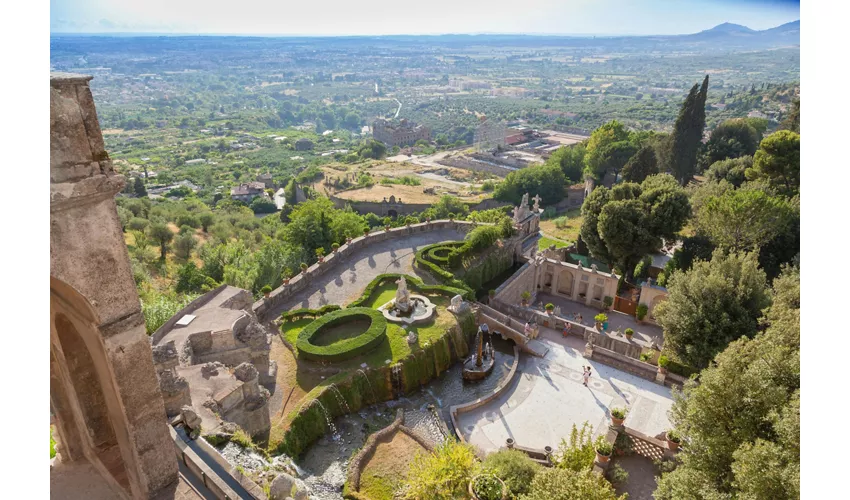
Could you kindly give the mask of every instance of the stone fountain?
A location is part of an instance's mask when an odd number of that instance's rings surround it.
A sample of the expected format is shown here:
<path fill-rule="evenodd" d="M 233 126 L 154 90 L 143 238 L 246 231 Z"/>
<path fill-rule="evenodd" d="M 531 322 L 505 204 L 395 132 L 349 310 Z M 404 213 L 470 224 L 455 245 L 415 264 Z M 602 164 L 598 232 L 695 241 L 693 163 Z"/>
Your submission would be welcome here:
<path fill-rule="evenodd" d="M 488 332 L 480 327 L 476 333 L 475 346 L 475 351 L 464 363 L 462 371 L 462 376 L 464 380 L 475 381 L 484 379 L 492 372 L 495 365 L 495 354 L 494 349 L 491 343 L 484 344 L 484 335 Z"/>
<path fill-rule="evenodd" d="M 381 306 L 378 309 L 388 321 L 396 323 L 403 323 L 407 325 L 411 325 L 424 322 L 431 318 L 434 313 L 435 305 L 425 296 L 410 293 L 407 287 L 406 280 L 403 275 L 396 283 L 398 287 L 395 298 Z"/>

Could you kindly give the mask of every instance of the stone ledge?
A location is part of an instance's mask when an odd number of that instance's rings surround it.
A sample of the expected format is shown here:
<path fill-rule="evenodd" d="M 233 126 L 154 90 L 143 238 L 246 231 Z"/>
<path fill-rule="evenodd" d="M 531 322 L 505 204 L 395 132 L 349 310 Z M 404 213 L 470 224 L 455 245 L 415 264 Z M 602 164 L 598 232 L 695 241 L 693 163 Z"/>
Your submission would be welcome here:
<path fill-rule="evenodd" d="M 67 72 L 50 72 L 50 81 L 51 85 L 74 84 L 83 84 L 87 85 L 89 81 L 93 79 L 93 76 L 84 74 Z"/>

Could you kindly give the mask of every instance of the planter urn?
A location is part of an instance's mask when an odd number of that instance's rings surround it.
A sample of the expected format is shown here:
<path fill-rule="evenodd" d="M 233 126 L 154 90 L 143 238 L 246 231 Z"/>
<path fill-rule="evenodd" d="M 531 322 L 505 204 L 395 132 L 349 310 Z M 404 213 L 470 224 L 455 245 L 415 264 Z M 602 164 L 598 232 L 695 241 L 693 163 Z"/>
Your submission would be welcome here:
<path fill-rule="evenodd" d="M 618 427 L 623 425 L 625 418 L 617 418 L 613 416 L 612 415 L 611 419 L 614 426 Z"/>
<path fill-rule="evenodd" d="M 665 438 L 667 443 L 668 449 L 671 451 L 677 451 L 679 447 L 679 443 L 673 441 L 669 438 L 669 434 L 665 434 Z"/>
<path fill-rule="evenodd" d="M 608 463 L 610 459 L 610 455 L 604 455 L 600 454 L 597 450 L 596 454 L 597 460 L 600 464 L 606 464 Z"/>

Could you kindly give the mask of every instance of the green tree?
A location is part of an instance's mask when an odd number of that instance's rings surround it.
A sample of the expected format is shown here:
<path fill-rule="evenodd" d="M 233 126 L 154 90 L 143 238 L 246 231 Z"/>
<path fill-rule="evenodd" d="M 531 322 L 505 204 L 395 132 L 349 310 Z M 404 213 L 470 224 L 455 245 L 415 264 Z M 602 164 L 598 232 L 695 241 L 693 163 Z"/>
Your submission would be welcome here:
<path fill-rule="evenodd" d="M 761 140 L 761 134 L 748 120 L 739 118 L 724 121 L 713 130 L 708 141 L 703 148 L 703 152 L 700 159 L 700 166 L 704 169 L 719 161 L 754 155 Z"/>
<path fill-rule="evenodd" d="M 796 500 L 800 498 L 800 286 L 799 268 L 788 268 L 773 284 L 773 303 L 765 316 L 765 331 L 752 338 L 742 338 L 732 343 L 715 358 L 715 363 L 700 374 L 699 383 L 687 382 L 682 392 L 675 391 L 671 419 L 686 445 L 679 454 L 681 464 L 673 471 L 661 475 L 655 495 L 658 500 L 722 498 Z"/>
<path fill-rule="evenodd" d="M 779 127 L 780 130 L 787 130 L 800 134 L 800 99 L 795 99 L 793 103 L 791 112 L 784 118 Z"/>
<path fill-rule="evenodd" d="M 366 224 L 362 216 L 359 215 L 349 207 L 345 210 L 337 210 L 334 215 L 330 224 L 332 242 L 342 244 L 347 237 L 357 237 L 361 235 L 366 226 Z"/>
<path fill-rule="evenodd" d="M 467 214 L 469 209 L 467 205 L 457 198 L 449 195 L 443 195 L 437 202 L 433 204 L 430 210 L 431 216 L 436 219 L 447 219 L 451 213 L 459 217 Z"/>
<path fill-rule="evenodd" d="M 169 243 L 173 240 L 174 234 L 165 223 L 155 223 L 150 226 L 149 231 L 149 236 L 160 245 L 160 257 L 163 261 L 166 257 Z"/>
<path fill-rule="evenodd" d="M 629 132 L 621 122 L 614 120 L 594 130 L 587 142 L 586 153 L 584 158 L 585 168 L 585 173 L 599 180 L 603 178 L 607 171 L 611 169 L 619 170 L 634 153 L 635 146 L 630 141 Z"/>
<path fill-rule="evenodd" d="M 519 500 L 625 500 L 627 495 L 618 496 L 609 482 L 602 475 L 589 470 L 578 472 L 568 469 L 551 468 L 543 470 L 534 477 L 530 486 L 529 493 L 519 496 Z"/>
<path fill-rule="evenodd" d="M 496 187 L 494 197 L 499 200 L 518 204 L 526 193 L 540 196 L 543 204 L 553 204 L 562 200 L 565 192 L 566 178 L 560 166 L 555 164 L 544 164 L 513 171 Z"/>
<path fill-rule="evenodd" d="M 528 492 L 534 476 L 542 470 L 542 466 L 530 458 L 526 453 L 512 449 L 504 449 L 488 455 L 482 464 L 482 469 L 493 474 L 504 481 L 512 498 Z"/>
<path fill-rule="evenodd" d="M 609 190 L 604 187 L 598 187 L 589 195 L 582 207 L 583 222 L 580 233 L 593 257 L 611 264 L 615 263 L 630 275 L 642 256 L 660 248 L 662 238 L 672 240 L 688 219 L 691 205 L 685 192 L 670 175 L 660 174 L 646 178 L 642 184 L 630 183 L 620 183 Z"/>
<path fill-rule="evenodd" d="M 295 206 L 289 216 L 290 221 L 284 229 L 285 241 L 294 244 L 303 245 L 308 255 L 315 255 L 315 250 L 320 247 L 328 249 L 333 241 L 331 226 L 335 209 L 332 201 L 324 197 L 308 200 Z"/>
<path fill-rule="evenodd" d="M 145 186 L 140 177 L 136 177 L 134 181 L 134 191 L 137 196 L 146 198 L 148 194 L 146 190 Z"/>
<path fill-rule="evenodd" d="M 719 249 L 714 252 L 710 261 L 696 261 L 689 271 L 675 271 L 667 279 L 668 299 L 656 307 L 655 315 L 664 332 L 664 346 L 689 365 L 701 369 L 707 366 L 713 357 L 732 341 L 755 333 L 762 310 L 771 303 L 765 274 L 758 266 L 757 254 L 751 253 L 739 253 L 725 254 Z"/>
<path fill-rule="evenodd" d="M 277 208 L 274 202 L 268 198 L 264 196 L 256 196 L 251 202 L 250 207 L 252 211 L 256 214 L 267 213 L 271 213 L 275 212 Z"/>
<path fill-rule="evenodd" d="M 571 183 L 577 183 L 583 181 L 584 160 L 586 152 L 586 147 L 584 143 L 580 143 L 574 145 L 561 147 L 552 154 L 545 164 L 550 165 L 558 165 L 561 169 L 566 179 Z"/>
<path fill-rule="evenodd" d="M 793 196 L 799 192 L 800 182 L 800 137 L 797 133 L 786 130 L 782 130 L 766 137 L 761 143 L 754 156 L 752 168 L 746 171 L 747 178 L 751 180 L 765 179 L 776 189 L 787 196 Z"/>
<path fill-rule="evenodd" d="M 626 163 L 621 172 L 623 181 L 630 182 L 640 183 L 649 176 L 659 173 L 658 165 L 655 148 L 650 145 L 647 145 L 640 148 Z"/>
<path fill-rule="evenodd" d="M 698 152 L 701 145 L 702 136 L 705 125 L 705 103 L 707 95 L 709 78 L 707 74 L 702 85 L 695 84 L 691 89 L 683 104 L 674 126 L 673 132 L 670 139 L 670 150 L 669 159 L 670 165 L 666 165 L 664 170 L 672 171 L 674 176 L 682 185 L 686 185 L 692 178 L 696 170 Z"/>
<path fill-rule="evenodd" d="M 778 196 L 773 196 L 760 189 L 741 189 L 728 191 L 722 195 L 709 197 L 702 205 L 696 215 L 695 224 L 697 231 L 709 237 L 716 246 L 734 251 L 751 251 L 769 242 L 784 230 L 791 219 L 793 207 L 788 200 Z"/>
<path fill-rule="evenodd" d="M 386 157 L 387 150 L 384 144 L 373 139 L 364 143 L 357 149 L 357 153 L 361 158 L 382 159 Z"/>
<path fill-rule="evenodd" d="M 179 293 L 205 293 L 213 289 L 217 286 L 216 282 L 211 278 L 203 274 L 197 267 L 195 263 L 190 261 L 180 268 L 177 274 L 177 279 L 175 285 L 175 291 Z"/>
<path fill-rule="evenodd" d="M 174 241 L 174 249 L 175 255 L 181 259 L 188 259 L 190 256 L 193 249 L 198 245 L 192 233 L 186 233 L 178 236 Z"/>
<path fill-rule="evenodd" d="M 202 212 L 198 217 L 200 223 L 203 231 L 206 233 L 211 225 L 212 225 L 215 219 L 214 215 L 210 212 Z"/>
<path fill-rule="evenodd" d="M 704 176 L 708 182 L 725 180 L 736 188 L 740 187 L 746 179 L 745 171 L 753 166 L 753 158 L 750 156 L 742 156 L 742 157 L 718 161 L 714 163 L 705 171 Z"/>

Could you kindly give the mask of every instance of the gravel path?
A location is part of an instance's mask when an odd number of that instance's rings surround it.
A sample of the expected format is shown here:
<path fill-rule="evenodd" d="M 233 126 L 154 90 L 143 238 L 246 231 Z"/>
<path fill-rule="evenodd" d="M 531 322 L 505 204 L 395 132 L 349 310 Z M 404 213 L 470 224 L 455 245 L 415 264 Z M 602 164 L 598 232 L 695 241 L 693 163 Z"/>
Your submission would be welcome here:
<path fill-rule="evenodd" d="M 453 229 L 444 229 L 385 241 L 363 249 L 353 255 L 347 261 L 336 264 L 334 269 L 328 270 L 307 289 L 297 294 L 278 306 L 270 317 L 275 317 L 285 311 L 300 308 L 316 308 L 329 304 L 345 305 L 360 296 L 370 281 L 380 274 L 389 273 L 413 274 L 413 262 L 415 252 L 422 247 L 439 242 L 451 240 L 462 240 L 465 234 Z"/>

